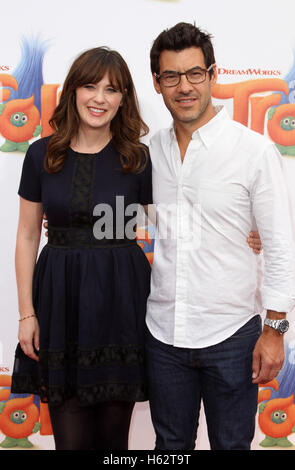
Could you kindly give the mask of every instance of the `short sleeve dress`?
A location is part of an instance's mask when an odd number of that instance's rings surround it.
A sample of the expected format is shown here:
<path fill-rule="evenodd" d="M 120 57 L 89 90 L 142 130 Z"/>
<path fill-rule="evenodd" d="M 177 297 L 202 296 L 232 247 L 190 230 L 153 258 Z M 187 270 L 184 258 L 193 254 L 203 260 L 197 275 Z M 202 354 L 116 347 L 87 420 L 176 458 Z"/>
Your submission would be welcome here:
<path fill-rule="evenodd" d="M 29 148 L 24 160 L 19 192 L 21 197 L 34 202 L 41 202 L 48 219 L 48 242 L 43 248 L 36 263 L 33 280 L 33 302 L 40 328 L 39 363 L 24 354 L 19 344 L 16 349 L 11 391 L 15 393 L 32 393 L 40 396 L 41 401 L 56 405 L 76 395 L 82 406 L 110 400 L 133 401 L 147 401 L 147 390 L 144 366 L 144 343 L 146 303 L 150 287 L 150 265 L 142 249 L 136 242 L 135 216 L 139 204 L 144 205 L 152 203 L 151 159 L 141 173 L 123 173 L 120 161 L 120 155 L 111 140 L 98 154 L 81 154 L 69 148 L 63 169 L 56 174 L 48 174 L 44 169 L 43 164 L 49 137 L 34 142 Z"/>

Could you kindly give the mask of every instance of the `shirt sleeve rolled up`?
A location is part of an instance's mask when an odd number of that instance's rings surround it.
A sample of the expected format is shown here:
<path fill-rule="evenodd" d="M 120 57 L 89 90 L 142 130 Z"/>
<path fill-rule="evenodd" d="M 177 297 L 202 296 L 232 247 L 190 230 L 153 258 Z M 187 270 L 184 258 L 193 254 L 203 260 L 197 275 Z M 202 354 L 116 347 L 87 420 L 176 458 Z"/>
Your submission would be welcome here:
<path fill-rule="evenodd" d="M 283 161 L 281 156 L 273 144 L 269 144 L 262 154 L 254 171 L 251 189 L 251 197 L 253 213 L 256 220 L 257 226 L 263 246 L 264 262 L 264 275 L 261 292 L 262 298 L 263 308 L 280 312 L 288 312 L 293 308 L 295 299 L 294 276 L 294 235 L 292 232 L 290 209 L 287 194 L 286 184 L 283 173 Z"/>

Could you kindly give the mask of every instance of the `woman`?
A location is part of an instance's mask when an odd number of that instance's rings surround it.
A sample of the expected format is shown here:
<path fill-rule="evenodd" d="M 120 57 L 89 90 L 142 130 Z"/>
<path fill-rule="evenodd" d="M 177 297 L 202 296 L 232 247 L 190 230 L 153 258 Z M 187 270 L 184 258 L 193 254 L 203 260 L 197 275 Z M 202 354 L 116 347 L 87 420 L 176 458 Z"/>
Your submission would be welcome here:
<path fill-rule="evenodd" d="M 139 142 L 140 137 L 149 131 L 140 116 L 134 86 L 126 63 L 117 52 L 101 47 L 87 51 L 75 60 L 65 81 L 59 103 L 50 122 L 54 132 L 52 136 L 40 139 L 31 145 L 25 157 L 19 190 L 20 200 L 20 211 L 16 250 L 16 268 L 19 302 L 19 343 L 17 347 L 13 376 L 12 391 L 16 393 L 31 393 L 40 395 L 41 401 L 48 402 L 56 449 L 85 449 L 122 450 L 128 448 L 128 432 L 134 402 L 147 400 L 143 358 L 144 324 L 146 301 L 149 292 L 150 266 L 135 238 L 134 206 L 152 204 L 151 165 L 146 147 Z M 48 217 L 48 244 L 42 249 L 35 267 L 39 244 L 43 211 Z"/>

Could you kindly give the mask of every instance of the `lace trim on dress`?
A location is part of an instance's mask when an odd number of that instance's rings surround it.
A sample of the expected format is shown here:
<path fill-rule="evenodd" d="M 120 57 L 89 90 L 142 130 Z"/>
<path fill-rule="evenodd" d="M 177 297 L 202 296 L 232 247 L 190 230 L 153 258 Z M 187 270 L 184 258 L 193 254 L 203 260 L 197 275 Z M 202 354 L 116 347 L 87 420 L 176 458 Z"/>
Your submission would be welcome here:
<path fill-rule="evenodd" d="M 110 345 L 86 350 L 78 349 L 74 347 L 61 351 L 56 351 L 44 350 L 39 352 L 39 359 L 41 367 L 52 369 L 64 369 L 66 365 L 76 366 L 81 369 L 86 368 L 95 368 L 98 366 L 105 366 L 118 365 L 127 366 L 142 365 L 144 361 L 143 348 L 135 346 L 115 346 Z"/>
<path fill-rule="evenodd" d="M 15 375 L 13 379 L 13 385 L 12 389 L 13 393 L 26 393 L 39 395 L 41 402 L 53 405 L 58 405 L 71 398 L 77 396 L 82 406 L 86 406 L 93 405 L 100 402 L 107 401 L 118 401 L 139 402 L 147 400 L 147 390 L 145 384 L 99 384 L 74 387 L 69 384 L 57 387 L 51 386 L 47 387 L 40 382 L 39 378 L 35 378 L 31 375 Z"/>

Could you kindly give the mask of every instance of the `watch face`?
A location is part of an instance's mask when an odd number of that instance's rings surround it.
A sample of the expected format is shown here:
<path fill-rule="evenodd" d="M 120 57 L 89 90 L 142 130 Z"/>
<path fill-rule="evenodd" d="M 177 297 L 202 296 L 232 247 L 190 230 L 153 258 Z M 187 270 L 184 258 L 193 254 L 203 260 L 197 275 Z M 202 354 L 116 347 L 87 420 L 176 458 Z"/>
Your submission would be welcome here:
<path fill-rule="evenodd" d="M 285 333 L 287 330 L 288 332 L 289 324 L 288 320 L 282 320 L 279 325 L 279 330 L 281 333 Z"/>

